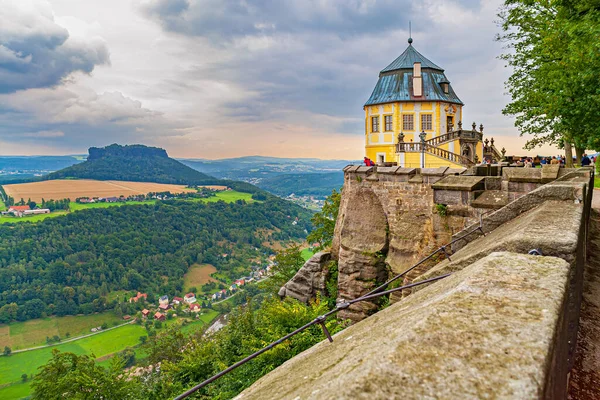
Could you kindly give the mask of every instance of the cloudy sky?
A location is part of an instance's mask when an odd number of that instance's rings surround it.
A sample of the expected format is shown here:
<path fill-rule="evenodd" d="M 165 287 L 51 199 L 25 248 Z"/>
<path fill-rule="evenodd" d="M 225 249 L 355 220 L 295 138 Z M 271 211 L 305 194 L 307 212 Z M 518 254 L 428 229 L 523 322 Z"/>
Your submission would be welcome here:
<path fill-rule="evenodd" d="M 378 73 L 407 47 L 408 21 L 412 21 L 415 48 L 443 68 L 463 102 L 465 122 L 484 123 L 485 132 L 511 153 L 523 153 L 524 138 L 520 138 L 511 120 L 500 113 L 507 100 L 503 84 L 510 72 L 497 57 L 503 50 L 493 39 L 498 30 L 495 20 L 501 0 L 37 0 L 0 0 L 0 155 L 33 154 L 82 154 L 91 146 L 140 143 L 166 148 L 170 155 L 178 157 L 219 158 L 250 155 L 333 158 L 361 158 L 364 151 L 363 105 L 377 82 Z"/>

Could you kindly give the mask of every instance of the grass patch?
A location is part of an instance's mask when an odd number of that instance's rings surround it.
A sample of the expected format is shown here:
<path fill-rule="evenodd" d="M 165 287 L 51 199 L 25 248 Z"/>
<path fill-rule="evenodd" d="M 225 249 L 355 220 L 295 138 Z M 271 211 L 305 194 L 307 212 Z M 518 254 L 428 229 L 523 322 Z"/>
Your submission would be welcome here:
<path fill-rule="evenodd" d="M 199 292 L 201 287 L 201 286 L 209 282 L 219 282 L 210 275 L 216 273 L 217 269 L 213 265 L 209 264 L 193 264 L 188 271 L 184 276 L 184 287 L 187 292 L 191 287 L 196 287 Z"/>
<path fill-rule="evenodd" d="M 56 346 L 20 353 L 13 354 L 8 357 L 4 356 L 0 357 L 0 384 L 19 382 L 23 373 L 29 374 L 36 373 L 38 367 L 43 365 L 51 358 L 52 350 L 57 349 L 62 352 L 71 352 L 79 355 L 84 354 L 92 354 L 97 358 L 118 352 L 128 347 L 132 347 L 138 345 L 140 336 L 146 335 L 146 331 L 142 326 L 135 324 L 130 324 L 86 338 Z"/>
<path fill-rule="evenodd" d="M 28 382 L 24 383 L 21 382 L 12 384 L 11 385 L 0 388 L 0 399 L 20 399 L 27 398 L 29 395 L 31 390 L 30 386 L 31 382 L 29 379 Z"/>
<path fill-rule="evenodd" d="M 594 178 L 594 188 L 600 188 L 600 177 L 596 176 Z"/>
<path fill-rule="evenodd" d="M 72 338 L 90 333 L 90 329 L 102 325 L 105 321 L 110 327 L 115 323 L 123 323 L 123 321 L 110 312 L 96 314 L 75 316 L 55 317 L 51 317 L 7 324 L 0 325 L 0 349 L 9 346 L 13 351 L 28 348 L 44 345 L 46 344 L 46 336 L 51 337 L 55 335 L 59 336 L 64 340 L 68 332 Z"/>
<path fill-rule="evenodd" d="M 307 248 L 306 248 L 301 251 L 301 256 L 305 259 L 303 260 L 307 261 L 314 255 L 314 253 L 311 249 Z"/>
<path fill-rule="evenodd" d="M 50 218 L 57 217 L 62 215 L 66 215 L 68 213 L 65 211 L 57 211 L 47 214 L 42 214 L 29 216 L 19 217 L 8 216 L 4 216 L 0 218 L 0 224 L 15 223 L 31 222 L 33 223 L 41 221 Z"/>
<path fill-rule="evenodd" d="M 221 191 L 216 193 L 216 196 L 200 199 L 193 199 L 190 201 L 199 202 L 213 202 L 224 201 L 228 203 L 234 202 L 238 200 L 243 200 L 250 203 L 256 201 L 252 199 L 252 194 L 248 193 L 234 191 L 233 189 L 229 191 Z"/>

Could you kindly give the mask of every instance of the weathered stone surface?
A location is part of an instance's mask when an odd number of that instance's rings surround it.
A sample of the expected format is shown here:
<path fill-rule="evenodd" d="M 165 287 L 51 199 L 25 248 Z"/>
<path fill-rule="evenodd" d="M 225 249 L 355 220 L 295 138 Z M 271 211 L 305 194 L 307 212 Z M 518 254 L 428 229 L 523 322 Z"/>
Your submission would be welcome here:
<path fill-rule="evenodd" d="M 326 284 L 328 277 L 328 266 L 331 259 L 331 253 L 322 251 L 315 254 L 311 257 L 295 275 L 295 276 L 282 287 L 279 292 L 279 296 L 284 297 L 291 297 L 303 302 L 307 302 L 315 298 L 317 293 L 326 294 Z"/>
<path fill-rule="evenodd" d="M 491 176 L 489 177 L 485 177 L 485 190 L 501 190 L 502 188 L 502 178 L 499 176 Z"/>
<path fill-rule="evenodd" d="M 493 252 L 504 251 L 519 253 L 527 253 L 533 249 L 540 249 L 544 255 L 559 257 L 569 262 L 574 262 L 580 237 L 580 230 L 583 214 L 583 204 L 576 204 L 572 202 L 554 201 L 547 201 L 535 208 L 519 215 L 484 236 L 478 232 L 472 233 L 473 240 L 451 256 L 451 261 L 444 260 L 416 279 L 418 281 L 463 269 L 474 262 Z"/>
<path fill-rule="evenodd" d="M 493 253 L 485 258 L 358 323 L 335 335 L 333 343 L 322 342 L 292 359 L 265 376 L 237 397 L 237 399 L 425 399 L 478 399 L 485 398 L 508 399 L 564 398 L 567 374 L 560 369 L 565 357 L 564 313 L 570 265 L 562 259 L 507 253 Z"/>
<path fill-rule="evenodd" d="M 370 290 L 375 283 L 384 281 L 387 276 L 384 259 L 388 249 L 388 229 L 387 218 L 380 200 L 372 189 L 360 184 L 355 190 L 350 189 L 344 192 L 345 198 L 342 221 L 339 230 L 338 270 L 339 274 L 338 294 L 341 299 L 353 299 L 362 295 Z M 377 305 L 366 303 L 344 310 L 341 317 L 356 320 L 364 318 L 370 310 L 374 310 Z"/>
<path fill-rule="evenodd" d="M 569 200 L 582 202 L 584 198 L 586 185 L 582 183 L 551 183 L 541 187 L 514 200 L 509 197 L 510 204 L 494 212 L 487 215 L 483 218 L 483 229 L 485 233 L 491 232 L 502 224 L 512 220 L 523 213 L 537 207 L 545 201 L 550 201 L 554 200 L 563 201 L 569 201 Z M 452 245 L 452 252 L 457 251 L 477 237 L 472 235 Z M 474 229 L 478 226 L 474 224 L 453 235 L 453 239 L 458 237 L 462 237 L 465 233 Z"/>
<path fill-rule="evenodd" d="M 537 168 L 503 168 L 503 180 L 510 182 L 532 182 L 541 183 L 542 174 L 542 170 Z"/>
<path fill-rule="evenodd" d="M 409 180 L 410 183 L 423 183 L 423 176 L 419 174 L 414 174 Z"/>
<path fill-rule="evenodd" d="M 459 176 L 449 175 L 432 185 L 433 190 L 450 190 L 463 191 L 484 190 L 485 188 L 484 181 L 485 177 L 481 176 Z"/>
<path fill-rule="evenodd" d="M 503 207 L 508 204 L 509 200 L 508 193 L 500 190 L 486 190 L 476 199 L 471 202 L 471 205 L 476 208 L 494 209 L 498 209 Z"/>
<path fill-rule="evenodd" d="M 556 165 L 546 164 L 547 165 L 542 165 L 541 174 L 541 179 L 542 183 L 547 183 L 555 180 L 558 178 L 558 174 L 560 169 L 560 165 Z"/>

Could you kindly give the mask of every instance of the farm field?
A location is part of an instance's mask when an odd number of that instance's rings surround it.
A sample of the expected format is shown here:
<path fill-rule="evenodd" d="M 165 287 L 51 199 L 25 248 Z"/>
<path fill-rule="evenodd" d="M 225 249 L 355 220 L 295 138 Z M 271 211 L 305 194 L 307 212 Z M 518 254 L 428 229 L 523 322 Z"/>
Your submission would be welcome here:
<path fill-rule="evenodd" d="M 113 196 L 118 197 L 122 195 L 126 197 L 132 195 L 146 194 L 150 192 L 162 192 L 169 191 L 172 193 L 178 193 L 195 190 L 188 189 L 183 185 L 176 185 L 145 182 L 111 181 L 103 181 L 82 179 L 80 180 L 55 180 L 27 183 L 3 185 L 5 191 L 7 195 L 12 197 L 17 201 L 22 198 L 26 200 L 31 199 L 32 201 L 41 202 L 42 198 L 49 200 L 51 199 L 58 200 L 68 198 L 74 200 L 79 197 L 109 197 Z"/>
<path fill-rule="evenodd" d="M 75 316 L 55 317 L 51 317 L 7 324 L 0 324 L 0 349 L 9 346 L 13 351 L 28 348 L 45 345 L 47 336 L 51 337 L 55 335 L 59 336 L 64 340 L 68 332 L 72 338 L 90 333 L 90 329 L 101 325 L 106 322 L 109 326 L 125 322 L 117 317 L 111 311 L 97 314 Z"/>
<path fill-rule="evenodd" d="M 20 217 L 4 216 L 0 219 L 0 224 L 14 223 L 29 222 L 38 222 L 44 220 L 48 218 L 52 218 L 67 214 L 67 211 L 56 211 L 51 213 Z"/>
<path fill-rule="evenodd" d="M 146 336 L 146 331 L 142 326 L 135 324 L 130 324 L 119 328 L 86 338 L 56 346 L 0 357 L 0 385 L 11 383 L 21 382 L 21 374 L 31 374 L 36 372 L 38 367 L 46 363 L 51 357 L 53 349 L 57 349 L 62 352 L 71 352 L 79 355 L 84 354 L 92 354 L 97 358 L 118 352 L 128 347 L 133 347 L 140 343 L 139 336 Z M 5 398 L 2 393 L 0 390 L 0 398 Z"/>
<path fill-rule="evenodd" d="M 188 271 L 184 276 L 184 287 L 187 292 L 191 287 L 195 287 L 199 291 L 201 286 L 209 282 L 220 282 L 212 277 L 210 275 L 218 271 L 213 265 L 207 264 L 195 264 L 190 267 Z"/>

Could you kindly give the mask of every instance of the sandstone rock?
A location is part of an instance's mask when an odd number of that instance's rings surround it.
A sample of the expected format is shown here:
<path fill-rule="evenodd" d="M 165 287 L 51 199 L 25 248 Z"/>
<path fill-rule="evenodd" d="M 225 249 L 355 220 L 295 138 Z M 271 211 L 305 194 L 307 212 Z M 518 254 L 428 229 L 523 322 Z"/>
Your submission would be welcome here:
<path fill-rule="evenodd" d="M 331 257 L 331 253 L 322 251 L 315 254 L 311 257 L 295 275 L 295 276 L 282 287 L 278 293 L 280 297 L 291 297 L 306 303 L 310 300 L 314 299 L 317 293 L 326 294 L 326 284 L 329 272 L 328 267 Z"/>

